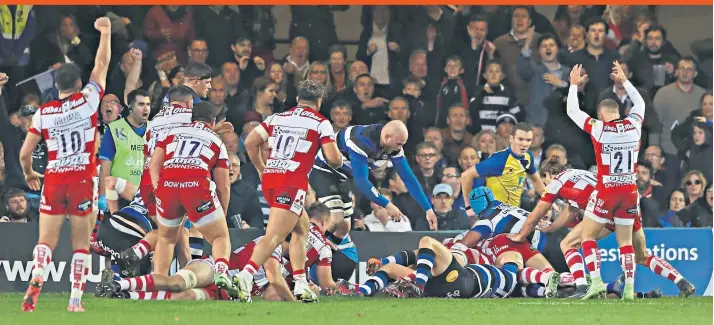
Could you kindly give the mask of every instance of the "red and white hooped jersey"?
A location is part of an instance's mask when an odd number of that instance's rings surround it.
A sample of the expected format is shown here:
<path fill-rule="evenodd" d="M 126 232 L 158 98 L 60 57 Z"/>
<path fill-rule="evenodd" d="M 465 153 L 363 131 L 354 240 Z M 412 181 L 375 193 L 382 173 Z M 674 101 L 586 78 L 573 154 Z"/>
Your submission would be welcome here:
<path fill-rule="evenodd" d="M 152 185 L 148 169 L 151 157 L 158 142 L 165 139 L 169 132 L 174 128 L 191 123 L 192 109 L 176 104 L 170 104 L 163 107 L 150 122 L 147 130 L 143 149 L 145 157 L 145 164 L 140 185 Z"/>
<path fill-rule="evenodd" d="M 42 136 L 47 145 L 48 155 L 48 161 L 44 179 L 45 184 L 70 184 L 91 179 L 97 176 L 96 150 L 95 145 L 98 138 L 97 130 L 98 122 L 98 110 L 104 91 L 96 82 L 90 81 L 81 91 L 61 100 L 55 100 L 42 105 L 38 111 L 33 117 L 29 132 Z"/>
<path fill-rule="evenodd" d="M 559 174 L 546 186 L 546 190 L 540 200 L 553 204 L 558 198 L 564 201 L 571 206 L 580 209 L 585 209 L 591 194 L 595 189 L 597 185 L 597 179 L 595 175 L 588 171 L 575 169 L 567 169 Z"/>
<path fill-rule="evenodd" d="M 161 180 L 182 179 L 195 179 L 206 178 L 211 179 L 211 173 L 214 168 L 229 168 L 228 154 L 224 144 L 216 133 L 204 122 L 197 121 L 171 129 L 165 139 L 158 142 L 157 147 L 165 149 L 165 159 L 160 176 Z"/>
<path fill-rule="evenodd" d="M 275 114 L 268 117 L 255 129 L 268 143 L 270 150 L 263 172 L 263 189 L 271 189 L 290 185 L 297 188 L 308 189 L 308 175 L 314 163 L 317 154 L 323 144 L 335 141 L 334 131 L 329 121 L 316 111 L 308 107 L 296 107 L 283 113 Z"/>
<path fill-rule="evenodd" d="M 644 100 L 635 87 L 628 81 L 624 81 L 623 86 L 633 104 L 628 116 L 624 119 L 605 122 L 592 118 L 580 110 L 577 98 L 577 85 L 571 85 L 567 101 L 567 109 L 568 115 L 577 125 L 591 136 L 596 156 L 598 182 L 596 189 L 602 193 L 632 193 L 637 190 L 636 179 L 637 162 L 640 146 L 642 124 L 644 120 L 645 106 Z"/>
<path fill-rule="evenodd" d="M 475 248 L 469 248 L 464 245 L 459 243 L 454 243 L 453 241 L 444 245 L 449 248 L 452 254 L 460 254 L 466 258 L 467 264 L 486 264 L 493 265 L 493 262 L 488 255 L 481 252 L 479 247 Z"/>

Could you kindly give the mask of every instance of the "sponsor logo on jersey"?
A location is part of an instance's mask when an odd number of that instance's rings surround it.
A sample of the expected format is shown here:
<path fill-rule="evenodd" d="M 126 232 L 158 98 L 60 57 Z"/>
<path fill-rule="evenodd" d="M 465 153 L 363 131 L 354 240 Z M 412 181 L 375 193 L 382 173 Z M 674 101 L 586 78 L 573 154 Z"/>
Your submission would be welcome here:
<path fill-rule="evenodd" d="M 53 168 L 57 168 L 71 166 L 81 165 L 85 165 L 89 164 L 89 153 L 81 153 L 79 154 L 50 161 L 47 166 L 48 169 Z"/>
<path fill-rule="evenodd" d="M 632 124 L 619 123 L 614 127 L 610 125 L 605 125 L 604 127 L 604 131 L 609 132 L 625 133 L 624 132 L 637 128 Z"/>
<path fill-rule="evenodd" d="M 457 270 L 452 270 L 452 271 L 448 273 L 446 277 L 446 281 L 450 283 L 455 281 L 458 277 L 459 274 Z"/>
<path fill-rule="evenodd" d="M 603 144 L 602 148 L 604 153 L 605 152 L 627 151 L 629 150 L 638 150 L 639 148 L 639 142 L 629 142 L 631 143 L 609 144 Z"/>
<path fill-rule="evenodd" d="M 172 181 L 164 181 L 163 186 L 171 188 L 194 188 L 199 186 L 199 182 L 197 181 L 180 182 Z"/>
<path fill-rule="evenodd" d="M 620 175 L 616 176 L 608 175 L 603 175 L 602 181 L 606 188 L 622 186 L 635 184 L 636 180 L 636 175 L 632 174 L 630 175 Z"/>
<path fill-rule="evenodd" d="M 629 209 L 626 211 L 628 214 L 635 214 L 635 215 L 639 214 L 639 209 L 638 207 L 634 207 Z"/>

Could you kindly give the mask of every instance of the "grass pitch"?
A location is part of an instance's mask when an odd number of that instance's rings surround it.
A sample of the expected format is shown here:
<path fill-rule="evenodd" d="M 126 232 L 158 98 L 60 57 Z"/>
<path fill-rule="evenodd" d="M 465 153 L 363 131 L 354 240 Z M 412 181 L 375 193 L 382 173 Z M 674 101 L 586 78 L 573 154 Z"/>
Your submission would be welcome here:
<path fill-rule="evenodd" d="M 700 297 L 683 300 L 678 298 L 644 299 L 633 302 L 623 302 L 619 300 L 596 300 L 588 301 L 529 299 L 419 299 L 402 300 L 383 298 L 367 298 L 323 297 L 319 303 L 310 304 L 255 301 L 251 304 L 226 301 L 139 301 L 99 299 L 89 294 L 85 295 L 84 306 L 87 312 L 80 314 L 66 312 L 68 294 L 44 294 L 40 296 L 37 309 L 32 313 L 20 312 L 22 294 L 0 294 L 0 325 L 84 325 L 142 325 L 185 324 L 192 325 L 251 324 L 310 325 L 333 324 L 337 325 L 364 324 L 413 325 L 432 324 L 482 324 L 486 325 L 507 324 L 545 325 L 574 324 L 594 325 L 598 324 L 619 325 L 671 325 L 678 324 L 689 325 L 712 324 L 712 297 Z"/>

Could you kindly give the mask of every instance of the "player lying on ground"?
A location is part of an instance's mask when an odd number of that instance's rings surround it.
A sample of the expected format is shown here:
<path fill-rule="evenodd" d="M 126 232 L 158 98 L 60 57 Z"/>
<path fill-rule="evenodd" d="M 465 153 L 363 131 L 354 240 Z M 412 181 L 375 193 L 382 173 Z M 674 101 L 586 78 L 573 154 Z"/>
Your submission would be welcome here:
<path fill-rule="evenodd" d="M 390 279 L 400 279 L 397 285 L 391 286 L 388 292 L 392 295 L 398 297 L 437 297 L 460 298 L 477 298 L 508 297 L 516 287 L 518 267 L 515 263 L 507 263 L 501 268 L 489 265 L 467 264 L 467 259 L 462 255 L 453 253 L 440 242 L 430 237 L 425 236 L 419 242 L 419 248 L 416 260 L 416 273 L 413 269 L 395 263 L 391 263 L 383 266 L 360 287 L 359 291 L 366 296 L 371 296 L 387 286 Z M 408 277 L 411 281 L 405 280 Z"/>
<path fill-rule="evenodd" d="M 596 181 L 595 175 L 587 171 L 568 169 L 556 157 L 547 160 L 542 165 L 540 170 L 547 187 L 546 192 L 530 215 L 518 234 L 510 237 L 517 242 L 523 241 L 535 228 L 535 222 L 541 218 L 550 208 L 557 198 L 570 204 L 569 212 L 561 215 L 546 231 L 551 232 L 555 231 L 569 224 L 574 220 L 578 219 L 581 209 L 585 209 L 591 194 L 595 189 Z M 665 260 L 656 256 L 650 255 L 647 251 L 645 238 L 640 215 L 638 215 L 633 226 L 632 242 L 635 252 L 636 263 L 648 268 L 656 274 L 668 279 L 677 285 L 680 291 L 680 297 L 688 297 L 695 292 L 695 287 Z M 587 289 L 585 278 L 583 258 L 578 251 L 581 245 L 582 223 L 578 223 L 560 243 L 561 250 L 578 287 L 573 298 L 580 298 Z M 596 240 L 600 240 L 615 231 L 615 224 L 610 219 L 605 226 L 596 236 Z"/>
<path fill-rule="evenodd" d="M 96 222 L 97 208 L 97 163 L 96 154 L 99 135 L 97 130 L 98 122 L 98 110 L 106 84 L 106 77 L 111 57 L 111 23 L 108 17 L 99 17 L 93 25 L 100 33 L 99 44 L 88 84 L 82 88 L 81 69 L 74 63 L 64 63 L 55 73 L 55 85 L 60 93 L 57 100 L 43 104 L 33 117 L 31 125 L 19 154 L 19 159 L 26 182 L 31 190 L 39 191 L 42 186 L 42 198 L 40 204 L 39 233 L 38 241 L 32 252 L 33 268 L 28 288 L 22 302 L 22 310 L 28 312 L 34 311 L 38 297 L 42 288 L 45 269 L 52 259 L 52 254 L 58 242 L 62 225 L 68 218 L 71 226 L 71 245 L 73 249 L 70 297 L 67 312 L 84 312 L 81 300 L 90 266 L 89 243 Z M 46 142 L 48 154 L 47 168 L 43 176 L 32 169 L 32 152 L 41 141 Z M 39 180 L 44 177 L 44 186 Z"/>

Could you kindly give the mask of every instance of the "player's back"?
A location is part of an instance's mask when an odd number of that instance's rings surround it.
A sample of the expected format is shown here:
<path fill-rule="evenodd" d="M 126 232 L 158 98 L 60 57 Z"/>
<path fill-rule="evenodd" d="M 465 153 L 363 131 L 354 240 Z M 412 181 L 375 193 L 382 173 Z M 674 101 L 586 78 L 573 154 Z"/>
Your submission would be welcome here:
<path fill-rule="evenodd" d="M 353 152 L 366 158 L 371 168 L 381 166 L 387 163 L 388 160 L 403 154 L 402 150 L 391 152 L 384 152 L 380 144 L 381 131 L 385 125 L 379 124 L 373 124 L 371 125 L 360 125 L 350 126 L 345 129 L 340 131 L 336 136 L 336 143 L 343 157 L 344 163 L 337 171 L 347 177 L 352 177 L 352 166 L 350 160 L 350 153 Z M 329 171 L 333 170 L 329 165 L 322 152 L 319 152 L 315 163 L 316 168 Z"/>
<path fill-rule="evenodd" d="M 597 184 L 597 179 L 595 175 L 588 171 L 576 169 L 567 169 L 556 176 L 556 178 L 549 183 L 544 194 L 541 199 L 546 202 L 552 203 L 559 199 L 563 200 L 571 206 L 581 209 L 585 209 L 587 205 L 590 195 L 594 191 Z"/>
<path fill-rule="evenodd" d="M 328 120 L 314 110 L 308 107 L 296 107 L 283 113 L 271 115 L 263 121 L 262 125 L 268 136 L 269 154 L 263 172 L 263 189 L 270 189 L 280 186 L 285 186 L 287 181 L 301 188 L 307 188 L 309 173 L 322 144 L 333 141 L 334 133 Z"/>
<path fill-rule="evenodd" d="M 90 81 L 81 91 L 61 100 L 55 100 L 42 105 L 39 110 L 33 117 L 30 132 L 40 135 L 46 142 L 48 154 L 48 161 L 44 179 L 45 184 L 69 184 L 90 179 L 97 175 L 96 148 L 98 117 L 98 109 L 104 90 L 96 83 Z"/>
<path fill-rule="evenodd" d="M 503 234 L 518 234 L 530 213 L 525 210 L 496 200 L 489 208 L 480 215 L 474 226 L 471 230 L 481 233 L 483 239 Z M 536 229 L 528 238 L 533 249 L 541 250 L 545 248 L 546 243 L 546 239 L 540 231 Z"/>
<path fill-rule="evenodd" d="M 157 147 L 161 147 L 165 149 L 165 160 L 159 177 L 163 180 L 210 179 L 212 170 L 219 164 L 225 164 L 227 169 L 228 159 L 227 152 L 223 143 L 217 134 L 211 129 L 206 122 L 196 121 L 191 123 L 171 129 L 166 138 L 158 143 Z"/>
<path fill-rule="evenodd" d="M 191 123 L 192 109 L 180 105 L 170 104 L 163 107 L 151 121 L 146 132 L 146 138 L 143 149 L 146 158 L 144 175 L 148 175 L 148 168 L 151 157 L 155 149 L 157 143 L 165 138 L 171 129 Z M 147 185 L 151 183 L 149 177 L 143 177 L 142 180 L 142 185 L 145 181 L 145 178 L 148 180 Z"/>
<path fill-rule="evenodd" d="M 631 115 L 624 119 L 607 122 L 591 119 L 586 122 L 585 130 L 590 133 L 596 155 L 598 184 L 596 189 L 610 193 L 631 193 L 637 190 L 636 181 L 636 172 L 641 136 L 641 123 L 638 115 Z"/>

